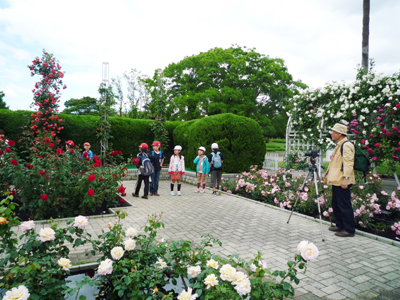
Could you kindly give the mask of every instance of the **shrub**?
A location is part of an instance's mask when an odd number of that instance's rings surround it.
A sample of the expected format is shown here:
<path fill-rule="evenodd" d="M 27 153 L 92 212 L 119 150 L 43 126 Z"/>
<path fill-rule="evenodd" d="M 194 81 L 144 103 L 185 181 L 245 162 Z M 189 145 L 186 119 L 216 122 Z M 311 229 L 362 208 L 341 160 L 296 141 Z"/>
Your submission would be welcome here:
<path fill-rule="evenodd" d="M 174 140 L 183 146 L 183 154 L 186 158 L 186 164 L 190 169 L 196 169 L 193 160 L 197 155 L 197 148 L 202 145 L 207 149 L 211 149 L 211 144 L 215 142 L 219 144 L 219 150 L 224 154 L 224 166 L 223 170 L 228 173 L 233 173 L 240 172 L 247 169 L 252 165 L 261 165 L 264 159 L 266 148 L 261 128 L 257 122 L 251 119 L 231 114 L 221 114 L 194 121 L 187 122 L 177 127 L 174 132 Z"/>

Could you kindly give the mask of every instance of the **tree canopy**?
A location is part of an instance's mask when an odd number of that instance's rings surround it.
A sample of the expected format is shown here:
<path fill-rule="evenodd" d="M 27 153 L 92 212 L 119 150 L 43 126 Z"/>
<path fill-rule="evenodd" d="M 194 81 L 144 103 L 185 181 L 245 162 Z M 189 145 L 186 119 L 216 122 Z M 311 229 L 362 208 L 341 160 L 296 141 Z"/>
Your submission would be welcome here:
<path fill-rule="evenodd" d="M 6 104 L 3 98 L 5 97 L 5 93 L 2 91 L 0 91 L 0 109 L 9 109 L 8 105 L 7 107 Z"/>
<path fill-rule="evenodd" d="M 184 58 L 181 62 L 171 64 L 165 68 L 164 73 L 168 86 L 168 108 L 170 119 L 190 120 L 222 113 L 232 113 L 260 120 L 266 116 L 270 117 L 280 113 L 287 99 L 298 93 L 297 88 L 305 88 L 306 86 L 300 82 L 296 82 L 288 72 L 283 60 L 278 58 L 271 58 L 257 52 L 253 49 L 244 47 L 234 46 L 227 49 L 215 48 L 204 53 Z M 148 79 L 148 86 L 155 85 L 150 83 L 151 79 Z"/>
<path fill-rule="evenodd" d="M 65 102 L 65 108 L 62 112 L 68 114 L 83 115 L 99 115 L 99 106 L 96 98 L 94 98 L 86 96 L 80 99 L 75 99 L 73 98 Z"/>

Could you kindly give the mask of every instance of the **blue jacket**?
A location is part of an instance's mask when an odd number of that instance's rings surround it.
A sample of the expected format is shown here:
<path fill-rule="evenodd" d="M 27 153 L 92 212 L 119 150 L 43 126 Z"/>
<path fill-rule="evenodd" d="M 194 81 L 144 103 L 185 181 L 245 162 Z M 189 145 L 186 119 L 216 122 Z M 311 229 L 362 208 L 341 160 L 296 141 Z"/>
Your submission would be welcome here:
<path fill-rule="evenodd" d="M 207 156 L 204 156 L 203 163 L 202 173 L 205 174 L 211 173 L 210 172 L 210 166 Z M 197 173 L 199 170 L 199 156 L 197 156 L 193 162 L 193 163 L 197 164 L 196 169 Z"/>

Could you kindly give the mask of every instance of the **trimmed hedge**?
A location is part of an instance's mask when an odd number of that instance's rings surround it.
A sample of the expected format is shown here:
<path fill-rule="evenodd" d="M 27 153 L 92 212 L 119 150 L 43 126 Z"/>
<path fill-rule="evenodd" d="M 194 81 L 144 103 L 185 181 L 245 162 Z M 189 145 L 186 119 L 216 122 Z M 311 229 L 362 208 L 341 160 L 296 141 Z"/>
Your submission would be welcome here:
<path fill-rule="evenodd" d="M 211 144 L 215 142 L 219 144 L 219 150 L 224 154 L 224 164 L 223 171 L 229 173 L 238 173 L 248 169 L 252 165 L 262 165 L 266 151 L 266 147 L 260 125 L 252 119 L 232 114 L 220 114 L 201 119 L 187 122 L 177 127 L 174 131 L 174 140 L 184 148 L 182 153 L 185 157 L 186 166 L 191 169 L 195 169 L 194 159 L 197 155 L 197 151 L 198 147 L 203 146 L 207 149 L 206 155 L 209 155 L 211 151 Z"/>

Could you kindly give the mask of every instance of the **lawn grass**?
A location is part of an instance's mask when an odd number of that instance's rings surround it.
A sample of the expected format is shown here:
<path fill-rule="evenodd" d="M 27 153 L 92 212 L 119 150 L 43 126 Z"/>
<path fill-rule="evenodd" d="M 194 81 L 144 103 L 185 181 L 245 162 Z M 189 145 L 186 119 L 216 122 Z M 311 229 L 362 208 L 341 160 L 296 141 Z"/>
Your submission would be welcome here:
<path fill-rule="evenodd" d="M 286 143 L 285 139 L 276 139 L 272 140 L 272 139 L 267 143 L 266 144 L 266 152 L 268 153 L 281 152 L 285 152 L 286 150 Z"/>

